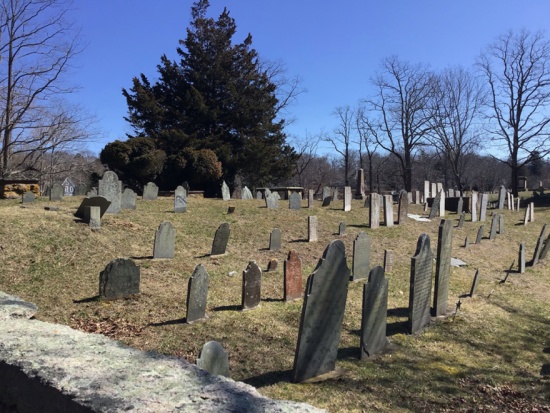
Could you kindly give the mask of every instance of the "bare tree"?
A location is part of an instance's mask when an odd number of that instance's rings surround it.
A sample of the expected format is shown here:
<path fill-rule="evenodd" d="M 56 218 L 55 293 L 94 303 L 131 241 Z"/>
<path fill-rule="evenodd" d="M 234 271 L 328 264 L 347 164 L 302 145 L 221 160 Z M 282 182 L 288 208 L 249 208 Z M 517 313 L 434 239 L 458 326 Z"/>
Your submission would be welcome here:
<path fill-rule="evenodd" d="M 75 89 L 64 85 L 62 81 L 72 58 L 81 50 L 77 42 L 79 32 L 65 20 L 69 5 L 63 0 L 3 0 L 0 6 L 0 55 L 2 59 L 0 63 L 0 119 L 1 149 L 0 176 L 5 177 L 15 173 L 10 162 L 14 153 L 28 151 L 41 151 L 45 148 L 39 144 L 40 136 L 38 131 L 63 124 L 54 114 L 58 112 L 56 106 L 58 97 Z M 54 142 L 50 140 L 48 144 L 49 148 L 63 144 L 66 140 Z"/>
<path fill-rule="evenodd" d="M 507 154 L 500 160 L 511 168 L 511 184 L 513 193 L 517 196 L 517 180 L 520 168 L 533 160 L 534 156 L 545 157 L 550 151 L 548 141 L 550 134 L 550 43 L 541 32 L 533 33 L 523 30 L 517 33 L 510 31 L 500 37 L 485 50 L 478 60 L 478 65 L 488 82 L 490 90 L 489 105 L 489 118 L 491 122 L 491 132 L 493 141 Z M 538 155 L 533 155 L 536 148 Z"/>
<path fill-rule="evenodd" d="M 375 166 L 381 167 L 384 162 L 375 162 L 375 155 L 377 154 L 377 150 L 379 146 L 376 140 L 368 128 L 369 122 L 367 118 L 366 109 L 364 105 L 359 105 L 356 111 L 355 120 L 355 127 L 359 140 L 359 155 L 361 159 L 360 162 L 361 168 L 363 168 L 363 163 L 361 147 L 364 145 L 368 163 L 368 172 L 367 170 L 369 186 L 369 191 L 374 192 Z M 378 186 L 378 192 L 380 189 L 378 184 Z M 379 179 L 376 180 L 379 184 Z"/>
<path fill-rule="evenodd" d="M 354 129 L 354 109 L 347 105 L 342 107 L 338 107 L 333 111 L 333 115 L 338 119 L 339 123 L 333 132 L 333 136 L 327 134 L 323 139 L 325 141 L 330 143 L 335 151 L 342 156 L 342 160 L 344 168 L 344 182 L 345 186 L 349 186 L 349 180 L 351 157 L 350 147 L 353 142 L 352 137 Z"/>
<path fill-rule="evenodd" d="M 319 143 L 321 139 L 322 133 L 315 135 L 307 134 L 303 140 L 296 137 L 291 139 L 291 143 L 297 155 L 297 158 L 294 165 L 294 174 L 293 179 L 294 183 L 304 188 L 308 187 L 306 183 L 309 179 L 309 171 L 315 163 Z"/>
<path fill-rule="evenodd" d="M 418 64 L 414 65 L 400 60 L 395 56 L 383 60 L 381 70 L 372 81 L 377 91 L 375 96 L 366 100 L 367 108 L 373 111 L 379 115 L 376 119 L 368 121 L 368 128 L 380 146 L 398 159 L 404 187 L 408 191 L 412 190 L 413 160 L 416 150 L 426 142 L 426 136 L 431 127 L 429 105 L 434 91 L 434 76 L 424 65 Z"/>
<path fill-rule="evenodd" d="M 452 175 L 455 184 L 462 192 L 464 184 L 464 178 L 469 158 L 467 155 L 479 150 L 481 142 L 478 125 L 476 123 L 480 118 L 486 95 L 482 86 L 471 72 L 461 67 L 446 68 L 436 79 L 432 108 L 433 112 L 430 121 L 432 126 L 431 133 L 431 140 L 435 149 L 441 154 L 448 169 Z"/>

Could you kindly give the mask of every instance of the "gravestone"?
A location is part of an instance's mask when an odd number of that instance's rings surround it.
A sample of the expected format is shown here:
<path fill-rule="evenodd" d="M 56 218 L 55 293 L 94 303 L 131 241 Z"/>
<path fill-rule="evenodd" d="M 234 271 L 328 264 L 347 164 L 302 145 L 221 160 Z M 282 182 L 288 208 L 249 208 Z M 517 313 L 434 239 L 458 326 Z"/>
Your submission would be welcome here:
<path fill-rule="evenodd" d="M 465 220 L 465 212 L 461 212 L 460 215 L 458 223 L 457 228 L 463 228 L 463 227 Z"/>
<path fill-rule="evenodd" d="M 272 194 L 273 198 L 275 198 L 277 201 L 281 199 L 281 197 L 278 191 L 274 191 Z"/>
<path fill-rule="evenodd" d="M 153 252 L 153 259 L 167 258 L 169 259 L 174 258 L 175 240 L 175 230 L 172 224 L 167 221 L 163 221 L 159 226 L 155 233 L 154 245 Z"/>
<path fill-rule="evenodd" d="M 363 360 L 384 350 L 388 346 L 389 342 L 386 336 L 388 295 L 388 280 L 384 275 L 384 268 L 377 266 L 370 271 L 368 278 L 368 282 L 364 284 L 363 293 L 360 350 L 360 359 Z"/>
<path fill-rule="evenodd" d="M 100 274 L 99 287 L 99 297 L 102 299 L 115 299 L 128 297 L 140 293 L 140 268 L 130 259 L 118 258 L 111 261 Z"/>
<path fill-rule="evenodd" d="M 265 188 L 264 193 L 264 198 L 265 198 L 270 195 L 272 194 L 270 189 L 269 188 Z"/>
<path fill-rule="evenodd" d="M 393 250 L 384 250 L 384 272 L 387 273 L 391 273 L 393 268 Z"/>
<path fill-rule="evenodd" d="M 550 247 L 550 235 L 549 235 L 545 242 L 540 254 L 539 259 L 540 260 L 544 260 L 547 255 L 549 251 Z"/>
<path fill-rule="evenodd" d="M 59 183 L 54 183 L 50 189 L 49 198 L 50 201 L 61 201 L 63 200 L 64 192 L 64 187 Z"/>
<path fill-rule="evenodd" d="M 372 230 L 379 227 L 380 204 L 379 199 L 379 194 L 375 193 L 371 193 L 369 197 L 370 201 L 369 212 L 369 226 Z"/>
<path fill-rule="evenodd" d="M 99 196 L 88 198 L 84 198 L 77 210 L 74 214 L 75 217 L 82 219 L 84 219 L 85 208 L 93 206 L 100 206 L 100 218 L 106 213 L 111 203 L 105 197 Z"/>
<path fill-rule="evenodd" d="M 470 291 L 469 296 L 472 297 L 474 296 L 477 289 L 477 287 L 479 279 L 479 269 L 476 269 L 476 270 L 471 287 Z"/>
<path fill-rule="evenodd" d="M 526 209 L 525 212 L 523 223 L 525 226 L 529 222 L 530 214 L 530 204 L 528 204 Z"/>
<path fill-rule="evenodd" d="M 430 194 L 430 182 L 426 180 L 424 182 L 424 200 L 426 200 L 431 197 Z"/>
<path fill-rule="evenodd" d="M 284 262 L 284 301 L 292 301 L 302 297 L 302 262 L 296 251 L 290 251 L 287 258 Z"/>
<path fill-rule="evenodd" d="M 308 242 L 314 242 L 318 241 L 317 230 L 317 216 L 309 216 L 308 219 Z"/>
<path fill-rule="evenodd" d="M 149 182 L 144 186 L 143 190 L 143 194 L 142 199 L 145 200 L 149 201 L 156 200 L 158 197 L 158 193 L 159 189 L 157 185 L 153 182 Z"/>
<path fill-rule="evenodd" d="M 229 239 L 230 233 L 230 227 L 228 223 L 222 223 L 216 231 L 213 241 L 211 252 L 212 256 L 225 254 L 227 245 Z"/>
<path fill-rule="evenodd" d="M 345 222 L 341 222 L 339 225 L 338 235 L 340 235 L 341 236 L 346 234 L 346 224 Z"/>
<path fill-rule="evenodd" d="M 225 201 L 229 201 L 230 199 L 230 191 L 225 181 L 223 181 L 221 186 L 222 198 Z"/>
<path fill-rule="evenodd" d="M 364 231 L 360 231 L 353 244 L 352 271 L 351 280 L 354 281 L 367 278 L 369 274 L 370 268 L 371 240 Z"/>
<path fill-rule="evenodd" d="M 275 271 L 278 267 L 278 260 L 274 258 L 270 258 L 267 266 L 266 272 L 271 272 Z"/>
<path fill-rule="evenodd" d="M 245 186 L 242 191 L 241 195 L 241 199 L 246 200 L 252 200 L 253 198 L 253 196 L 250 190 L 247 186 Z"/>
<path fill-rule="evenodd" d="M 464 208 L 464 201 L 463 197 L 460 197 L 457 204 L 457 214 L 461 214 L 463 212 Z"/>
<path fill-rule="evenodd" d="M 497 233 L 500 234 L 504 234 L 505 232 L 504 219 L 504 215 L 502 214 L 498 214 L 498 218 Z"/>
<path fill-rule="evenodd" d="M 444 191 L 443 184 L 439 182 L 437 183 L 436 184 L 436 191 L 438 192 L 442 191 L 444 194 Z"/>
<path fill-rule="evenodd" d="M 453 224 L 452 220 L 447 220 L 443 219 L 439 225 L 438 238 L 438 246 L 436 260 L 436 270 L 434 292 L 434 314 L 436 317 L 441 316 L 445 316 L 447 311 L 448 293 L 448 289 L 450 274 L 450 266 L 452 247 L 452 240 Z"/>
<path fill-rule="evenodd" d="M 477 192 L 472 192 L 471 197 L 472 206 L 471 211 L 471 218 L 472 222 L 477 222 L 478 218 L 478 196 Z"/>
<path fill-rule="evenodd" d="M 402 224 L 406 221 L 408 212 L 408 194 L 405 190 L 401 190 L 399 195 L 398 206 L 398 224 Z"/>
<path fill-rule="evenodd" d="M 479 219 L 482 223 L 483 222 L 486 220 L 486 215 L 488 200 L 488 194 L 486 193 L 484 193 L 480 195 L 482 196 L 481 197 L 480 214 Z"/>
<path fill-rule="evenodd" d="M 537 264 L 540 258 L 540 256 L 543 246 L 544 241 L 546 237 L 546 232 L 547 224 L 544 224 L 542 228 L 541 232 L 537 241 L 533 257 L 530 264 L 533 266 Z"/>
<path fill-rule="evenodd" d="M 313 208 L 314 206 L 314 190 L 310 190 L 312 189 L 308 190 L 308 208 Z"/>
<path fill-rule="evenodd" d="M 98 196 L 98 189 L 96 188 L 91 188 L 86 194 L 87 197 L 93 197 Z"/>
<path fill-rule="evenodd" d="M 489 240 L 494 240 L 496 237 L 497 228 L 498 224 L 498 214 L 495 213 L 492 217 L 491 223 L 489 236 Z"/>
<path fill-rule="evenodd" d="M 228 206 L 227 214 L 231 214 L 235 212 L 235 206 Z"/>
<path fill-rule="evenodd" d="M 441 192 L 439 192 L 435 197 L 433 200 L 429 214 L 428 218 L 430 219 L 434 219 L 439 211 L 441 199 Z"/>
<path fill-rule="evenodd" d="M 356 183 L 356 187 L 355 198 L 358 199 L 363 199 L 365 198 L 364 171 L 363 169 L 359 169 L 357 170 Z"/>
<path fill-rule="evenodd" d="M 392 195 L 383 195 L 383 199 L 384 219 L 384 224 L 386 227 L 390 227 L 394 225 L 393 202 Z"/>
<path fill-rule="evenodd" d="M 121 199 L 121 209 L 127 209 L 134 210 L 136 209 L 137 195 L 132 189 L 128 188 L 127 188 L 123 191 Z"/>
<path fill-rule="evenodd" d="M 335 240 L 329 244 L 313 273 L 308 277 L 305 294 L 292 374 L 293 381 L 299 383 L 334 370 L 338 351 L 347 297 L 350 271 L 346 264 L 345 246 L 341 240 Z"/>
<path fill-rule="evenodd" d="M 242 189 L 239 184 L 238 186 L 235 187 L 232 194 L 231 193 L 231 198 L 234 199 L 242 199 Z"/>
<path fill-rule="evenodd" d="M 506 196 L 506 190 L 504 186 L 502 185 L 501 185 L 499 190 L 498 203 L 498 209 L 500 210 L 504 209 L 504 205 Z"/>
<path fill-rule="evenodd" d="M 269 209 L 278 209 L 278 197 L 274 194 L 277 194 L 277 192 L 276 192 L 266 196 L 265 200 L 266 204 L 266 207 Z"/>
<path fill-rule="evenodd" d="M 256 194 L 256 199 L 259 200 L 263 199 L 263 196 L 261 191 L 257 191 Z"/>
<path fill-rule="evenodd" d="M 186 322 L 191 323 L 206 318 L 206 308 L 209 283 L 209 275 L 205 268 L 202 264 L 198 264 L 195 268 L 193 273 L 188 282 L 187 298 L 186 303 Z"/>
<path fill-rule="evenodd" d="M 481 242 L 483 235 L 484 229 L 484 225 L 481 225 L 477 233 L 476 241 L 476 245 L 479 245 Z"/>
<path fill-rule="evenodd" d="M 339 189 L 335 187 L 333 188 L 331 188 L 332 200 L 335 201 L 339 200 Z"/>
<path fill-rule="evenodd" d="M 298 192 L 294 192 L 290 195 L 289 200 L 289 209 L 294 210 L 299 210 L 301 207 L 301 197 L 299 193 Z"/>
<path fill-rule="evenodd" d="M 470 245 L 469 236 L 466 236 L 464 243 L 464 248 L 467 249 L 468 249 Z"/>
<path fill-rule="evenodd" d="M 418 240 L 415 254 L 411 259 L 410 282 L 409 309 L 408 322 L 407 324 L 409 333 L 414 334 L 423 329 L 426 325 L 430 323 L 430 306 L 433 266 L 432 262 L 433 256 L 430 247 L 430 237 L 426 234 L 422 234 Z"/>
<path fill-rule="evenodd" d="M 326 201 L 324 200 L 330 197 L 331 198 L 330 200 L 332 200 L 332 191 L 330 187 L 326 186 L 324 188 L 323 186 L 322 197 L 323 203 Z M 330 205 L 330 201 L 329 202 Z"/>
<path fill-rule="evenodd" d="M 98 195 L 103 197 L 111 202 L 107 209 L 106 213 L 111 213 L 116 214 L 120 212 L 121 208 L 122 184 L 117 175 L 112 171 L 106 171 L 103 176 L 99 181 L 98 191 Z"/>
<path fill-rule="evenodd" d="M 419 205 L 421 203 L 420 192 L 421 191 L 416 190 L 414 191 L 413 192 L 413 200 L 414 204 Z"/>
<path fill-rule="evenodd" d="M 446 198 L 445 193 L 442 189 L 440 192 L 440 200 L 439 215 L 440 217 L 444 217 L 445 215 L 446 207 L 445 202 Z"/>
<path fill-rule="evenodd" d="M 534 222 L 534 211 L 535 207 L 534 202 L 531 202 L 530 205 L 529 213 L 530 215 L 529 220 L 530 222 Z"/>
<path fill-rule="evenodd" d="M 261 279 L 262 271 L 255 261 L 251 260 L 246 268 L 243 272 L 242 287 L 242 310 L 252 309 L 259 306 L 261 297 Z"/>
<path fill-rule="evenodd" d="M 275 228 L 271 231 L 270 236 L 269 250 L 271 251 L 275 251 L 280 249 L 281 247 L 281 230 L 277 228 Z"/>
<path fill-rule="evenodd" d="M 436 197 L 439 191 L 437 189 L 437 184 L 435 183 L 431 183 L 431 195 L 434 199 Z"/>
<path fill-rule="evenodd" d="M 32 203 L 35 201 L 36 197 L 36 196 L 32 191 L 28 191 L 22 194 L 22 203 L 24 204 L 28 203 Z"/>
<path fill-rule="evenodd" d="M 407 192 L 407 205 L 411 205 L 413 202 L 413 197 L 412 192 Z"/>
<path fill-rule="evenodd" d="M 180 186 L 179 186 L 175 189 L 174 196 L 174 213 L 182 213 L 186 212 L 188 200 L 187 199 L 187 192 L 184 187 Z"/>
<path fill-rule="evenodd" d="M 352 196 L 351 191 L 351 187 L 347 186 L 344 187 L 343 206 L 343 212 L 347 212 L 351 211 L 351 200 Z"/>
<path fill-rule="evenodd" d="M 332 196 L 328 196 L 323 198 L 322 207 L 328 207 L 330 204 L 332 200 Z"/>
<path fill-rule="evenodd" d="M 520 206 L 521 200 L 519 196 L 518 197 L 516 200 L 516 211 L 519 211 L 520 210 Z"/>
<path fill-rule="evenodd" d="M 524 243 L 520 243 L 519 251 L 518 264 L 518 271 L 521 275 L 525 273 L 526 262 L 525 245 Z"/>
<path fill-rule="evenodd" d="M 89 224 L 90 229 L 95 230 L 99 230 L 101 227 L 101 211 L 100 207 L 96 206 L 89 206 L 84 208 L 84 216 L 83 221 Z"/>
<path fill-rule="evenodd" d="M 229 366 L 228 355 L 219 342 L 211 341 L 205 344 L 202 349 L 199 357 L 196 362 L 197 367 L 208 372 L 213 375 L 220 376 L 229 377 Z"/>

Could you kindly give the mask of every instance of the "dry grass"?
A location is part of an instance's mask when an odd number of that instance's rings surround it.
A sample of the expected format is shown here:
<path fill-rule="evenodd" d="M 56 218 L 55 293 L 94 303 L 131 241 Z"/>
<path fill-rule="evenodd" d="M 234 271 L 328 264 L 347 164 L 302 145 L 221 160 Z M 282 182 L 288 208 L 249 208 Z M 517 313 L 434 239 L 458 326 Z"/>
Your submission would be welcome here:
<path fill-rule="evenodd" d="M 343 213 L 340 201 L 327 208 L 289 210 L 283 200 L 278 210 L 265 210 L 263 201 L 230 201 L 191 198 L 187 214 L 173 214 L 173 200 L 139 201 L 137 210 L 104 217 L 101 230 L 95 233 L 72 216 L 82 198 L 62 200 L 59 211 L 44 211 L 49 202 L 42 200 L 23 209 L 18 201 L 0 201 L 0 249 L 3 259 L 0 275 L 0 289 L 38 304 L 40 320 L 67 324 L 86 331 L 102 333 L 135 347 L 180 356 L 194 363 L 204 342 L 217 339 L 229 352 L 232 377 L 252 384 L 269 397 L 304 401 L 331 411 L 539 411 L 550 411 L 550 305 L 550 257 L 522 275 L 512 273 L 505 284 L 500 284 L 512 262 L 517 260 L 519 242 L 525 242 L 529 260 L 543 223 L 550 222 L 550 208 L 537 208 L 535 222 L 525 226 L 516 224 L 523 219 L 523 212 L 505 211 L 506 233 L 466 249 L 461 247 L 467 234 L 473 242 L 480 224 L 466 221 L 463 229 L 454 229 L 453 254 L 470 265 L 452 269 L 449 301 L 452 311 L 461 294 L 468 293 L 476 267 L 480 269 L 481 278 L 475 298 L 464 298 L 456 316 L 437 321 L 419 335 L 406 335 L 410 263 L 419 234 L 428 233 L 435 253 L 439 219 L 428 223 L 409 220 L 406 224 L 391 228 L 367 229 L 368 213 L 360 201 L 353 201 L 352 212 Z M 295 349 L 302 302 L 283 303 L 283 261 L 291 248 L 298 252 L 303 261 L 304 284 L 330 240 L 341 238 L 346 245 L 349 267 L 354 237 L 363 229 L 372 239 L 371 265 L 382 265 L 384 249 L 394 250 L 394 270 L 390 273 L 388 331 L 392 350 L 367 362 L 358 361 L 361 318 L 362 283 L 350 283 L 343 331 L 337 365 L 339 377 L 315 384 L 294 384 L 289 381 Z M 132 256 L 141 267 L 141 294 L 137 299 L 103 302 L 92 299 L 97 295 L 99 274 L 111 259 Z M 203 263 L 210 275 L 208 320 L 190 325 L 184 324 L 187 281 L 198 263 Z M 264 270 L 270 258 L 279 259 L 278 271 L 263 274 L 261 307 L 241 313 L 241 274 L 249 260 L 256 260 Z M 176 257 L 172 260 L 151 260 L 154 232 L 163 219 L 172 222 L 176 229 Z M 215 258 L 207 257 L 216 228 L 224 221 L 232 226 L 227 255 Z M 319 242 L 307 244 L 307 215 L 319 216 Z M 270 231 L 276 226 L 282 230 L 283 250 L 275 252 L 267 251 Z M 338 223 L 346 221 L 347 235 L 337 236 Z M 237 206 L 234 214 L 226 215 L 228 204 Z M 411 206 L 412 212 L 421 213 L 420 206 Z M 235 271 L 240 275 L 229 278 L 229 271 Z M 489 232 L 490 221 L 486 221 L 485 234 Z"/>

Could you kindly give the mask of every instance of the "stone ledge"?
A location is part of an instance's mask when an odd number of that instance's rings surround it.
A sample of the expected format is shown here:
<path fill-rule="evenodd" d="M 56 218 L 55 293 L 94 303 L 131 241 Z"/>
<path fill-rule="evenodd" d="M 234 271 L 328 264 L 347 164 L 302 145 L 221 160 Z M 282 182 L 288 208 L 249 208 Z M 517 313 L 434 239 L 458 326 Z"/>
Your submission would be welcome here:
<path fill-rule="evenodd" d="M 272 400 L 261 395 L 252 386 L 220 376 L 213 376 L 182 359 L 134 349 L 100 335 L 81 332 L 67 326 L 47 323 L 36 320 L 14 319 L 0 321 L 0 405 L 12 407 L 16 412 L 119 412 L 132 410 L 142 412 L 317 412 L 323 411 L 303 403 Z"/>

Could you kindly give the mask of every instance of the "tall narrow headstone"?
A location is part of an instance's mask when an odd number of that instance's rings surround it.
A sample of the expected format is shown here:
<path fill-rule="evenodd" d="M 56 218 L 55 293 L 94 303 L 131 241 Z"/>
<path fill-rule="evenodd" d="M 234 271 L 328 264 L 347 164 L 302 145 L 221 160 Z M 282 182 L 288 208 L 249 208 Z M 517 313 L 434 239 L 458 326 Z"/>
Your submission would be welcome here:
<path fill-rule="evenodd" d="M 535 215 L 534 214 L 535 207 L 534 202 L 531 202 L 530 205 L 530 209 L 529 211 L 530 215 L 529 220 L 530 222 L 534 222 Z"/>
<path fill-rule="evenodd" d="M 464 201 L 463 197 L 460 197 L 457 203 L 457 214 L 461 214 L 463 212 L 464 208 Z"/>
<path fill-rule="evenodd" d="M 430 189 L 431 193 L 431 197 L 434 198 L 437 196 L 438 192 L 437 188 L 437 184 L 435 183 L 431 183 L 431 187 Z"/>
<path fill-rule="evenodd" d="M 290 251 L 287 260 L 284 261 L 284 301 L 292 301 L 302 297 L 302 262 L 296 251 Z"/>
<path fill-rule="evenodd" d="M 533 266 L 537 264 L 540 258 L 540 256 L 543 246 L 544 241 L 546 237 L 546 232 L 547 224 L 544 224 L 542 228 L 541 232 L 537 241 L 533 257 L 530 264 Z"/>
<path fill-rule="evenodd" d="M 312 189 L 308 190 L 308 208 L 313 208 L 314 206 L 314 190 L 310 190 Z"/>
<path fill-rule="evenodd" d="M 439 212 L 441 197 L 441 192 L 437 194 L 433 200 L 430 210 L 428 218 L 432 219 L 436 218 L 438 212 Z"/>
<path fill-rule="evenodd" d="M 393 202 L 392 195 L 383 195 L 383 199 L 384 219 L 384 225 L 388 227 L 390 227 L 394 225 Z"/>
<path fill-rule="evenodd" d="M 521 200 L 519 196 L 518 197 L 516 200 L 516 211 L 519 211 L 520 209 Z"/>
<path fill-rule="evenodd" d="M 172 224 L 167 221 L 163 221 L 159 226 L 155 233 L 154 245 L 153 254 L 153 258 L 170 258 L 168 259 L 174 258 L 175 240 L 175 230 Z"/>
<path fill-rule="evenodd" d="M 317 230 L 317 216 L 309 216 L 308 219 L 308 242 L 314 242 L 318 241 Z"/>
<path fill-rule="evenodd" d="M 206 318 L 206 308 L 209 283 L 209 275 L 205 268 L 202 264 L 198 264 L 188 282 L 187 298 L 186 303 L 186 322 L 191 323 Z"/>
<path fill-rule="evenodd" d="M 426 180 L 424 182 L 424 201 L 428 200 L 426 199 L 430 197 L 430 182 Z"/>
<path fill-rule="evenodd" d="M 221 344 L 215 341 L 210 341 L 205 344 L 202 349 L 199 357 L 196 362 L 197 367 L 208 372 L 213 375 L 229 377 L 229 366 L 228 355 L 221 345 Z"/>
<path fill-rule="evenodd" d="M 60 201 L 63 199 L 64 193 L 64 187 L 59 183 L 54 183 L 50 189 L 49 200 L 52 201 Z"/>
<path fill-rule="evenodd" d="M 380 210 L 379 194 L 375 193 L 371 193 L 370 196 L 369 220 L 369 227 L 372 229 L 379 228 Z"/>
<path fill-rule="evenodd" d="M 391 273 L 393 268 L 393 250 L 384 250 L 384 272 L 387 273 Z"/>
<path fill-rule="evenodd" d="M 103 299 L 115 299 L 128 297 L 135 294 L 139 294 L 140 290 L 140 268 L 130 259 L 118 258 L 111 261 L 100 274 L 99 287 L 99 297 Z"/>
<path fill-rule="evenodd" d="M 106 171 L 103 176 L 99 181 L 98 190 L 98 195 L 103 197 L 111 202 L 107 209 L 106 213 L 111 213 L 116 214 L 120 212 L 121 208 L 122 184 L 115 172 L 111 171 Z"/>
<path fill-rule="evenodd" d="M 401 190 L 399 195 L 398 204 L 398 224 L 402 224 L 406 221 L 408 212 L 408 207 L 409 203 L 408 198 L 408 194 L 405 190 Z"/>
<path fill-rule="evenodd" d="M 371 240 L 364 231 L 360 231 L 353 244 L 353 252 L 352 273 L 351 280 L 354 281 L 367 278 L 369 274 L 370 268 Z"/>
<path fill-rule="evenodd" d="M 531 205 L 529 204 L 527 204 L 527 208 L 526 208 L 523 222 L 524 226 L 525 224 L 526 226 L 529 221 L 530 215 L 530 209 Z"/>
<path fill-rule="evenodd" d="M 281 247 L 281 230 L 277 228 L 274 228 L 271 232 L 270 237 L 269 250 L 272 251 L 276 251 L 280 249 Z"/>
<path fill-rule="evenodd" d="M 504 219 L 504 215 L 502 214 L 498 214 L 497 233 L 501 235 L 505 233 Z"/>
<path fill-rule="evenodd" d="M 384 350 L 389 343 L 386 336 L 388 292 L 388 280 L 384 275 L 384 270 L 381 266 L 376 266 L 369 272 L 368 282 L 364 284 L 363 293 L 360 350 L 360 359 L 362 360 L 374 355 Z"/>
<path fill-rule="evenodd" d="M 365 198 L 364 171 L 363 169 L 358 169 L 357 172 L 357 176 L 356 183 L 357 181 L 355 196 L 356 199 L 363 199 Z"/>
<path fill-rule="evenodd" d="M 476 270 L 471 287 L 470 291 L 469 296 L 472 297 L 474 296 L 476 291 L 479 279 L 479 269 L 476 269 Z"/>
<path fill-rule="evenodd" d="M 518 272 L 521 274 L 525 273 L 526 261 L 525 249 L 525 245 L 524 243 L 520 243 L 519 251 L 518 264 Z"/>
<path fill-rule="evenodd" d="M 294 192 L 290 195 L 289 200 L 289 209 L 294 210 L 299 210 L 301 207 L 301 197 L 299 193 L 298 192 Z"/>
<path fill-rule="evenodd" d="M 344 187 L 343 206 L 343 212 L 347 212 L 351 211 L 351 200 L 352 196 L 351 191 L 351 187 L 347 186 Z"/>
<path fill-rule="evenodd" d="M 229 201 L 231 197 L 230 196 L 230 191 L 228 186 L 224 180 L 221 187 L 222 197 L 222 199 L 225 201 Z"/>
<path fill-rule="evenodd" d="M 478 230 L 476 238 L 476 245 L 479 245 L 481 242 L 483 235 L 484 229 L 484 225 L 481 225 L 479 229 Z"/>
<path fill-rule="evenodd" d="M 242 287 L 242 310 L 252 309 L 259 306 L 261 297 L 261 279 L 262 271 L 255 261 L 251 260 L 246 268 L 243 272 Z"/>
<path fill-rule="evenodd" d="M 504 209 L 504 205 L 506 196 L 506 190 L 504 186 L 502 184 L 499 190 L 498 201 L 498 209 L 500 210 Z"/>
<path fill-rule="evenodd" d="M 550 249 L 550 234 L 544 243 L 544 245 L 539 256 L 539 260 L 544 260 L 547 255 Z"/>
<path fill-rule="evenodd" d="M 316 268 L 308 278 L 305 292 L 292 376 L 294 382 L 302 382 L 334 370 L 336 361 L 347 297 L 350 271 L 346 262 L 345 247 L 341 239 L 330 242 Z"/>
<path fill-rule="evenodd" d="M 415 334 L 424 328 L 430 321 L 430 304 L 433 268 L 432 262 L 433 258 L 430 246 L 430 237 L 426 234 L 422 234 L 418 240 L 415 254 L 411 259 L 410 282 L 408 328 L 409 334 Z"/>
<path fill-rule="evenodd" d="M 489 240 L 494 240 L 496 237 L 498 222 L 498 214 L 495 213 L 492 218 L 491 223 L 489 236 Z"/>
<path fill-rule="evenodd" d="M 331 187 L 332 200 L 335 201 L 339 200 L 339 189 L 336 187 L 332 188 Z"/>
<path fill-rule="evenodd" d="M 438 235 L 438 246 L 436 260 L 436 270 L 434 292 L 434 314 L 436 317 L 441 316 L 445 316 L 447 312 L 448 293 L 448 289 L 450 274 L 450 267 L 452 247 L 452 240 L 453 224 L 452 220 L 448 220 L 442 219 L 440 225 Z"/>
<path fill-rule="evenodd" d="M 483 222 L 486 220 L 486 216 L 488 200 L 488 194 L 486 193 L 482 193 L 484 194 L 481 194 L 480 216 L 479 219 L 482 223 Z"/>
<path fill-rule="evenodd" d="M 132 189 L 128 188 L 126 188 L 122 194 L 121 203 L 121 208 L 124 209 L 135 210 L 136 208 L 137 199 L 137 195 Z"/>
<path fill-rule="evenodd" d="M 330 187 L 325 186 L 324 188 L 323 186 L 322 198 L 323 206 L 328 206 L 330 203 L 332 199 L 332 191 Z"/>
<path fill-rule="evenodd" d="M 476 192 L 472 192 L 471 197 L 471 202 L 472 206 L 471 211 L 471 216 L 472 222 L 477 222 L 478 218 L 478 193 Z"/>
<path fill-rule="evenodd" d="M 84 217 L 83 221 L 87 223 L 92 230 L 99 230 L 101 227 L 101 208 L 98 206 L 89 206 L 84 208 Z"/>
<path fill-rule="evenodd" d="M 174 213 L 182 213 L 186 212 L 187 208 L 188 201 L 187 200 L 187 192 L 184 187 L 180 186 L 178 186 L 175 191 L 174 196 Z"/>
<path fill-rule="evenodd" d="M 228 223 L 221 223 L 216 232 L 213 241 L 211 252 L 212 256 L 225 254 L 230 234 L 230 227 Z"/>
<path fill-rule="evenodd" d="M 416 190 L 414 191 L 413 192 L 413 203 L 417 205 L 419 205 L 421 203 L 420 196 L 420 191 Z"/>
<path fill-rule="evenodd" d="M 149 182 L 144 186 L 142 199 L 145 200 L 151 201 L 152 200 L 156 200 L 158 197 L 158 193 L 159 189 L 157 185 L 153 182 Z"/>
<path fill-rule="evenodd" d="M 440 191 L 440 200 L 439 215 L 440 217 L 444 217 L 445 215 L 446 207 L 445 202 L 446 196 L 445 198 L 445 193 L 442 189 L 442 191 Z"/>
<path fill-rule="evenodd" d="M 461 212 L 460 214 L 459 221 L 457 227 L 458 229 L 463 228 L 463 227 L 465 220 L 465 212 Z"/>

